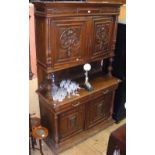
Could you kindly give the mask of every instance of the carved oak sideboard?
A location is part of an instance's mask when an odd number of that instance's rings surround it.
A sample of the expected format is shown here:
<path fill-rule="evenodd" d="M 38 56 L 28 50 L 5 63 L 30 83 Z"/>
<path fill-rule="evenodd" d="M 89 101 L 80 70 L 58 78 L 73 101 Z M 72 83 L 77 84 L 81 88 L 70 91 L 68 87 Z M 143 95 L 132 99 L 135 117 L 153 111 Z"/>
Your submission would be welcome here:
<path fill-rule="evenodd" d="M 117 23 L 121 3 L 108 2 L 110 3 L 102 2 L 103 3 L 88 2 L 49 2 L 46 1 L 42 2 L 35 2 L 36 40 L 37 59 L 38 79 L 38 90 L 41 118 L 42 125 L 48 128 L 49 132 L 48 143 L 53 152 L 58 153 L 82 141 L 113 123 L 112 117 L 114 96 L 120 80 L 112 76 L 112 64 L 114 53 L 116 39 Z M 53 101 L 51 94 L 51 74 L 55 74 L 57 84 L 61 80 L 67 78 L 83 83 L 84 77 L 83 64 L 89 63 L 93 66 L 90 75 L 90 81 L 94 89 L 90 92 L 83 89 L 79 92 L 80 96 L 67 98 L 62 102 Z M 107 73 L 103 74 L 102 66 L 105 60 L 108 60 Z"/>

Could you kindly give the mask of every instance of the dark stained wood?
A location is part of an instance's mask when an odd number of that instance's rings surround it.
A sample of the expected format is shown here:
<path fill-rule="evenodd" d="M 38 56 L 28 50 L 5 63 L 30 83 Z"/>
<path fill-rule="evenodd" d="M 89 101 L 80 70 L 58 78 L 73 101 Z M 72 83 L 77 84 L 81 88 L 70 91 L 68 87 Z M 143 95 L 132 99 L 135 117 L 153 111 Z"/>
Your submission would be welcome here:
<path fill-rule="evenodd" d="M 59 115 L 59 135 L 60 141 L 64 139 L 65 137 L 78 133 L 83 130 L 84 130 L 84 122 L 85 108 L 84 110 L 85 106 L 86 105 L 82 105 L 78 106 L 78 101 L 77 103 L 72 105 L 76 106 L 67 111 L 62 113 L 62 114 Z"/>
<path fill-rule="evenodd" d="M 115 42 L 115 26 L 117 22 L 116 18 L 119 14 L 119 9 L 120 3 L 98 3 L 74 2 L 70 3 L 64 2 L 63 3 L 57 2 L 35 2 L 36 12 L 36 33 L 37 63 L 43 67 L 47 72 L 52 72 L 64 69 L 69 67 L 76 66 L 83 64 L 89 61 L 101 60 L 102 59 L 109 54 L 112 55 L 113 53 L 112 46 L 113 46 L 112 42 Z"/>
<path fill-rule="evenodd" d="M 110 116 L 111 118 L 111 112 L 110 112 L 112 104 L 112 99 L 111 101 L 114 91 L 110 91 L 108 90 L 104 91 L 101 95 L 100 93 L 100 96 L 96 96 L 94 99 L 89 102 L 88 103 L 87 108 L 88 106 L 87 111 L 88 109 L 89 113 L 86 113 L 87 120 L 86 118 L 87 123 L 86 127 L 89 128 L 93 126 L 102 121 L 107 120 Z"/>
<path fill-rule="evenodd" d="M 55 70 L 56 70 L 62 67 L 66 66 L 67 69 L 69 66 L 73 66 L 77 65 L 82 64 L 85 62 L 85 53 L 86 49 L 85 46 L 86 42 L 87 26 L 87 21 L 85 21 L 85 18 L 81 19 L 82 18 L 71 19 L 73 18 L 65 18 L 65 20 L 63 19 L 58 18 L 54 20 L 49 21 L 51 26 L 50 29 L 51 29 L 51 33 L 50 37 L 55 36 L 55 39 L 50 38 L 51 42 L 49 43 L 51 43 L 53 55 L 51 55 L 51 59 L 53 63 L 52 66 Z"/>
<path fill-rule="evenodd" d="M 106 2 L 119 2 L 123 4 L 126 4 L 126 0 L 106 0 Z M 87 0 L 87 2 L 103 2 L 103 0 Z"/>
<path fill-rule="evenodd" d="M 53 152 L 55 154 L 59 154 L 59 153 L 64 151 L 65 150 L 70 148 L 71 147 L 72 147 L 94 135 L 108 127 L 114 123 L 114 120 L 110 119 L 109 120 L 105 120 L 105 121 L 98 124 L 99 125 L 93 126 L 94 127 L 87 129 L 89 130 L 84 130 L 84 131 L 77 134 L 71 137 L 66 140 L 61 142 L 60 144 L 59 142 L 59 148 L 55 148 L 53 144 L 51 139 L 48 139 L 46 142 L 49 147 Z"/>
<path fill-rule="evenodd" d="M 63 102 L 59 102 L 55 107 L 55 103 L 51 100 L 49 100 L 45 97 L 44 92 L 38 92 L 39 96 L 40 104 L 41 115 L 42 121 L 42 125 L 48 128 L 50 136 L 48 141 L 49 145 L 52 145 L 51 149 L 54 151 L 58 152 L 63 150 L 72 146 L 73 143 L 68 143 L 67 140 L 83 132 L 87 132 L 87 130 L 93 128 L 91 127 L 97 126 L 101 123 L 106 124 L 107 120 L 112 120 L 111 115 L 112 117 L 113 102 L 114 94 L 119 82 L 121 82 L 116 78 L 109 78 L 109 76 L 103 77 L 99 77 L 92 79 L 92 84 L 94 88 L 94 91 L 90 92 L 87 91 L 83 89 L 80 92 L 80 96 L 76 97 L 66 98 Z M 79 141 L 79 137 L 74 139 L 75 140 L 74 144 Z M 91 134 L 86 134 L 87 136 Z M 81 140 L 84 138 L 80 138 Z M 56 119 L 55 117 L 56 114 Z M 86 135 L 85 138 L 86 140 Z"/>
<path fill-rule="evenodd" d="M 84 89 L 81 89 L 79 92 L 80 96 L 74 96 L 70 98 L 66 98 L 62 101 L 64 102 L 57 102 L 52 100 L 45 97 L 46 95 L 46 91 L 44 91 L 38 92 L 39 96 L 42 97 L 43 101 L 49 103 L 46 105 L 50 108 L 54 108 L 55 112 L 59 111 L 57 112 L 61 113 L 63 109 L 66 109 L 72 107 L 72 104 L 79 101 L 81 104 L 90 98 L 91 99 L 95 97 L 96 96 L 101 95 L 105 92 L 103 91 L 108 91 L 115 90 L 117 88 L 118 84 L 120 81 L 119 79 L 114 77 L 110 78 L 108 76 L 102 77 L 104 76 L 99 76 L 97 77 L 93 77 L 95 78 L 91 80 L 91 83 L 94 89 L 93 91 L 89 92 Z"/>
<path fill-rule="evenodd" d="M 117 88 L 120 81 L 119 79 L 112 76 L 112 58 L 114 55 L 114 51 L 116 39 L 117 21 L 121 3 L 112 2 L 108 3 L 102 2 L 103 3 L 85 2 L 50 2 L 35 2 L 36 32 L 37 63 L 38 69 L 38 88 L 37 92 L 39 96 L 40 111 L 41 117 L 41 122 L 44 127 L 48 128 L 49 134 L 47 143 L 53 151 L 53 152 L 58 153 L 78 143 L 101 130 L 105 128 L 112 123 L 112 116 L 115 91 Z M 91 84 L 94 89 L 90 92 L 89 92 L 82 88 L 79 92 L 80 96 L 66 98 L 61 102 L 52 101 L 51 93 L 51 78 L 50 80 L 51 73 L 54 73 L 57 86 L 62 79 L 70 79 L 80 83 L 81 87 L 84 82 L 84 75 L 83 64 L 90 63 L 92 67 L 91 71 L 89 73 L 89 79 Z M 101 61 L 109 58 L 108 75 L 103 74 L 102 70 Z"/>
<path fill-rule="evenodd" d="M 105 16 L 100 17 L 94 17 L 92 21 L 92 28 L 93 26 L 92 30 L 93 30 L 92 34 L 93 38 L 91 39 L 90 40 L 90 45 L 94 45 L 93 46 L 91 50 L 90 48 L 91 53 L 90 56 L 91 54 L 91 59 L 93 60 L 97 60 L 103 58 L 104 58 L 104 56 L 111 52 L 110 49 L 111 44 L 110 43 L 113 30 L 113 17 L 111 16 Z M 93 41 L 93 44 L 92 43 Z"/>
<path fill-rule="evenodd" d="M 121 155 L 126 155 L 126 124 L 123 125 L 116 130 L 112 132 L 109 138 L 108 146 L 107 151 L 107 155 L 111 155 L 113 154 L 115 150 L 120 152 Z"/>
<path fill-rule="evenodd" d="M 57 114 L 54 114 L 54 135 L 55 147 L 58 148 L 59 137 L 58 133 L 59 135 L 58 130 L 58 118 Z"/>

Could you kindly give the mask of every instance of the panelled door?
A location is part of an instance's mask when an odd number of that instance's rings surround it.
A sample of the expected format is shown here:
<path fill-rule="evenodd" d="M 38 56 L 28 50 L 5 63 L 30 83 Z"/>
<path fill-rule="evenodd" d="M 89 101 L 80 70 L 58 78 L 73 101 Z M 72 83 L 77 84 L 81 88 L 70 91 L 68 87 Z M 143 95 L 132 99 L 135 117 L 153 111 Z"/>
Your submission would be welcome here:
<path fill-rule="evenodd" d="M 84 112 L 85 108 L 84 107 L 86 106 L 82 105 L 80 106 L 79 106 L 63 113 L 59 115 L 59 135 L 60 140 L 61 140 L 69 136 L 70 135 L 77 133 L 83 130 L 84 128 Z"/>
<path fill-rule="evenodd" d="M 113 22 L 112 17 L 102 18 L 104 17 L 99 18 L 95 18 L 95 16 L 92 20 L 92 39 L 91 43 L 92 47 L 90 51 L 91 59 L 92 60 L 97 60 L 102 58 L 110 52 L 111 41 L 113 38 L 112 39 Z"/>
<path fill-rule="evenodd" d="M 52 59 L 52 64 L 55 69 L 58 68 L 62 67 L 65 68 L 78 65 L 79 64 L 84 63 L 85 56 L 87 51 L 86 50 L 86 45 L 87 25 L 87 20 L 84 18 L 67 18 L 67 17 L 64 19 L 58 18 L 54 20 L 51 20 L 50 27 L 50 44 L 52 55 L 51 53 Z"/>
<path fill-rule="evenodd" d="M 91 101 L 87 103 L 88 111 L 89 111 L 86 115 L 86 127 L 89 128 L 102 121 L 105 120 L 111 116 L 111 110 L 113 94 L 115 92 L 111 91 L 105 94 L 103 91 L 103 94 L 102 94 L 96 98 L 95 98 Z"/>

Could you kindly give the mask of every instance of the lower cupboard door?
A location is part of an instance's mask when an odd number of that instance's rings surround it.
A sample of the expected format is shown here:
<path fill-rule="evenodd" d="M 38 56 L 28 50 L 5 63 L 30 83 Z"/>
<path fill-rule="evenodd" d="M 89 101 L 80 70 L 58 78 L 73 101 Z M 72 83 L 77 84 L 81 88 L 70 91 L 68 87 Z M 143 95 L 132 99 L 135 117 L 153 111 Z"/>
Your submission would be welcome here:
<path fill-rule="evenodd" d="M 81 106 L 74 108 L 63 113 L 59 115 L 59 139 L 61 140 L 70 136 L 83 130 L 84 128 L 84 107 L 82 104 Z"/>
<path fill-rule="evenodd" d="M 99 97 L 95 98 L 90 102 L 87 104 L 87 108 L 89 112 L 87 112 L 86 117 L 86 127 L 89 128 L 95 125 L 100 122 L 108 119 L 111 115 L 111 110 L 113 98 L 113 91 L 111 91 L 106 94 L 100 95 Z"/>

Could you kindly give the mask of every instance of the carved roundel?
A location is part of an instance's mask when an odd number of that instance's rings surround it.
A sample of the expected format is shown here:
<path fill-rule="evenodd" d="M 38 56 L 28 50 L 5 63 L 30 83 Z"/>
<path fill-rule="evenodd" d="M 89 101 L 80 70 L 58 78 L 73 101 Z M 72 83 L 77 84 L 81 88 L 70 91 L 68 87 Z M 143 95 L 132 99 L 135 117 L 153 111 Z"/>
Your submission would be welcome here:
<path fill-rule="evenodd" d="M 72 47 L 78 46 L 79 44 L 79 34 L 77 30 L 72 28 L 69 28 L 64 31 L 63 32 L 60 37 L 61 48 L 62 47 L 64 49 L 68 49 Z"/>

